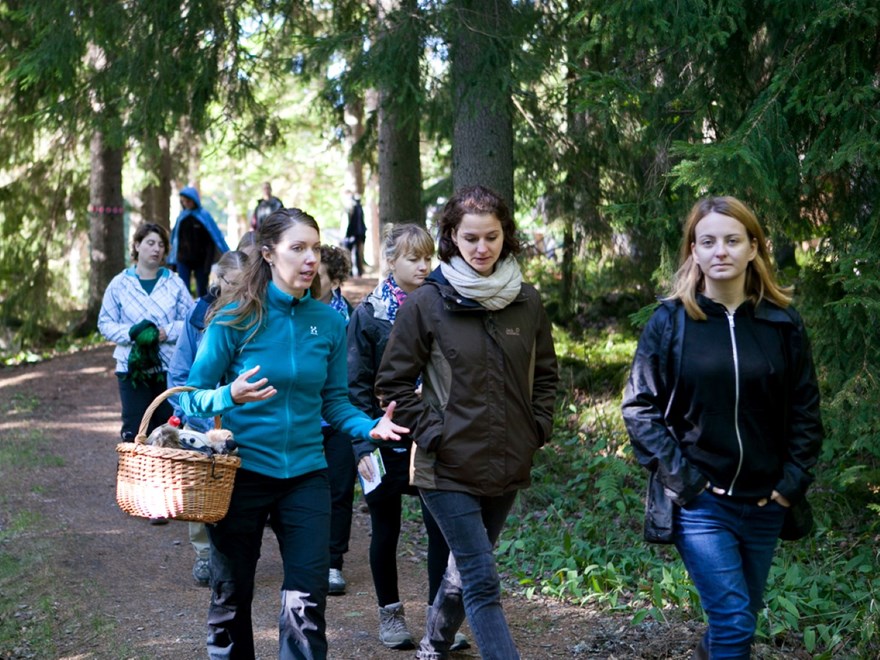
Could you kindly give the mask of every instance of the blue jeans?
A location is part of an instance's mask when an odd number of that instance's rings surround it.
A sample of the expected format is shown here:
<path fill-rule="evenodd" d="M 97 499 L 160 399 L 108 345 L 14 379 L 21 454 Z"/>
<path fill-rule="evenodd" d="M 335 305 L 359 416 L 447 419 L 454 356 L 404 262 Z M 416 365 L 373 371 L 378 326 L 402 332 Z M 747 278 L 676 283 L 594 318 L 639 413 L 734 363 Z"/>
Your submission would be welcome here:
<path fill-rule="evenodd" d="M 213 659 L 253 659 L 255 655 L 251 612 L 256 570 L 265 524 L 271 513 L 272 528 L 278 539 L 284 574 L 281 597 L 282 605 L 279 620 L 280 642 L 279 658 L 287 660 L 324 660 L 327 656 L 325 609 L 328 585 L 330 510 L 329 485 L 325 469 L 290 479 L 275 479 L 239 468 L 236 476 L 229 511 L 221 521 L 208 527 L 211 544 L 210 574 L 211 598 L 208 614 L 208 656 Z"/>
<path fill-rule="evenodd" d="M 520 657 L 510 632 L 501 604 L 500 579 L 497 572 L 493 549 L 516 497 L 516 491 L 497 497 L 480 497 L 461 492 L 422 489 L 420 494 L 443 534 L 451 551 L 447 569 L 428 616 L 429 620 L 421 650 L 432 650 L 444 658 L 465 613 L 473 631 L 482 659 L 515 660 Z"/>
<path fill-rule="evenodd" d="M 761 608 L 763 593 L 786 510 L 773 500 L 763 507 L 704 491 L 684 508 L 676 507 L 674 518 L 675 544 L 696 587 L 709 622 L 705 642 L 712 660 L 732 658 L 748 660 L 758 612 Z"/>

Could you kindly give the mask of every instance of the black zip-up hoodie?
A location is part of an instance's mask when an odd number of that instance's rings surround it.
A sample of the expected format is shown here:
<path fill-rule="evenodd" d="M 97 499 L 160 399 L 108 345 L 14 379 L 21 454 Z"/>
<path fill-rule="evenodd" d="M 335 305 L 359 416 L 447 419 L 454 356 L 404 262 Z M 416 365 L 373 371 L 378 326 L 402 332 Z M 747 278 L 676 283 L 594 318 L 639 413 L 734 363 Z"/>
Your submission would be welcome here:
<path fill-rule="evenodd" d="M 746 302 L 731 319 L 723 307 L 701 296 L 699 302 L 709 318 L 705 321 L 692 321 L 679 301 L 666 301 L 656 310 L 642 334 L 624 396 L 623 413 L 636 458 L 651 472 L 644 534 L 649 541 L 668 542 L 672 541 L 672 504 L 685 505 L 705 487 L 707 480 L 733 497 L 753 498 L 768 497 L 774 489 L 793 503 L 802 499 L 813 478 L 809 471 L 817 460 L 823 435 L 819 409 L 819 393 L 808 339 L 799 314 L 791 307 L 784 309 L 764 300 L 756 307 Z"/>
<path fill-rule="evenodd" d="M 785 360 L 783 338 L 780 326 L 755 319 L 752 303 L 744 303 L 731 315 L 723 306 L 700 295 L 698 302 L 708 318 L 703 322 L 686 317 L 679 387 L 669 415 L 672 431 L 679 440 L 685 458 L 701 471 L 716 488 L 723 489 L 728 496 L 753 500 L 768 496 L 779 482 L 786 453 L 783 409 L 785 405 Z"/>

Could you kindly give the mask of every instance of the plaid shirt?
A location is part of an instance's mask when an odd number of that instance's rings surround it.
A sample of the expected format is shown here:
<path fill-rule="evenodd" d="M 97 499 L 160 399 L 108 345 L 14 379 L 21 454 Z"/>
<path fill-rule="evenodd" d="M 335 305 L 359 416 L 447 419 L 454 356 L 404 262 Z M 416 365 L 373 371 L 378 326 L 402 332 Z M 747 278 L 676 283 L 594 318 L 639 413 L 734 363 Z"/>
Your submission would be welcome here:
<path fill-rule="evenodd" d="M 122 373 L 128 372 L 128 359 L 132 344 L 129 334 L 131 326 L 145 319 L 151 321 L 166 332 L 168 338 L 160 344 L 160 355 L 163 365 L 163 370 L 167 370 L 178 338 L 183 330 L 186 314 L 194 304 L 193 300 L 182 279 L 167 269 L 160 269 L 155 287 L 149 295 L 142 286 L 133 266 L 114 277 L 105 292 L 98 320 L 98 329 L 105 338 L 117 345 L 113 355 L 117 362 L 116 371 Z"/>

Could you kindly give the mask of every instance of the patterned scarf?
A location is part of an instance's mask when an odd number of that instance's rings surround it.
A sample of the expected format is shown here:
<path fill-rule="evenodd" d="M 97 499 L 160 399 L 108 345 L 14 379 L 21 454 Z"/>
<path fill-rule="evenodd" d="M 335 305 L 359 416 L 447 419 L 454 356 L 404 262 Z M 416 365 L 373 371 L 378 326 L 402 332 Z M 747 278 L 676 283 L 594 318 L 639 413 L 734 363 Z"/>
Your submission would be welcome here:
<path fill-rule="evenodd" d="M 347 326 L 350 318 L 349 315 L 348 305 L 342 294 L 341 288 L 337 287 L 333 292 L 330 300 L 328 304 L 333 309 L 340 313 L 344 317 Z"/>
<path fill-rule="evenodd" d="M 375 318 L 389 321 L 393 325 L 399 308 L 406 298 L 408 294 L 398 286 L 392 273 L 386 279 L 379 283 L 375 289 L 368 295 L 367 300 L 373 307 Z"/>

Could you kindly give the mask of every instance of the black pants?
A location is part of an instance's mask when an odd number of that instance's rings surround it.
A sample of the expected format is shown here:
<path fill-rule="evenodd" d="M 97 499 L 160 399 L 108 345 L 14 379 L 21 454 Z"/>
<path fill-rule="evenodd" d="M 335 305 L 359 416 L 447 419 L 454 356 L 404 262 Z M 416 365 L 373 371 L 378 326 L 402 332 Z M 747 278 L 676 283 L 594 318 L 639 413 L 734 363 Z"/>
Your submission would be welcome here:
<path fill-rule="evenodd" d="M 117 372 L 119 390 L 122 412 L 122 420 L 121 437 L 123 441 L 134 441 L 145 412 L 154 399 L 167 389 L 167 379 L 165 371 L 148 377 L 146 381 L 139 381 L 136 385 L 132 382 L 128 373 Z M 173 409 L 167 400 L 162 402 L 152 415 L 146 432 L 147 436 L 155 428 L 167 422 L 173 414 Z"/>
<path fill-rule="evenodd" d="M 358 277 L 362 277 L 364 275 L 365 267 L 365 256 L 364 252 L 365 246 L 365 238 L 355 238 L 351 248 L 352 256 L 352 263 L 354 272 Z"/>
<path fill-rule="evenodd" d="M 380 486 L 366 497 L 371 519 L 371 539 L 369 551 L 370 566 L 379 605 L 383 607 L 400 601 L 397 568 L 397 548 L 401 529 L 402 507 L 402 498 L 406 495 L 418 497 L 418 490 L 408 484 L 409 451 L 401 451 L 383 447 L 382 455 L 387 472 Z M 432 603 L 445 573 L 449 555 L 449 548 L 435 520 L 420 498 L 421 509 L 428 540 L 428 568 L 429 588 L 426 603 Z"/>
<path fill-rule="evenodd" d="M 200 298 L 207 295 L 209 282 L 210 271 L 210 267 L 196 266 L 190 264 L 178 263 L 177 268 L 178 273 L 183 280 L 188 290 L 192 293 L 191 284 L 191 275 L 195 277 L 196 285 L 196 297 Z"/>
<path fill-rule="evenodd" d="M 265 525 L 270 516 L 272 528 L 278 540 L 284 574 L 281 594 L 282 606 L 279 622 L 280 643 L 279 658 L 286 660 L 324 660 L 327 656 L 325 609 L 328 585 L 329 489 L 326 469 L 287 479 L 275 479 L 239 468 L 236 475 L 229 511 L 221 521 L 208 527 L 211 544 L 210 576 L 211 602 L 208 613 L 208 654 L 211 659 L 253 659 L 255 655 L 252 621 L 252 608 L 256 569 Z"/>
<path fill-rule="evenodd" d="M 356 471 L 356 465 L 351 436 L 335 430 L 326 425 L 323 429 L 323 441 L 326 460 L 328 464 L 328 476 L 330 484 L 331 510 L 330 537 L 330 568 L 343 569 L 343 555 L 349 550 Z"/>

